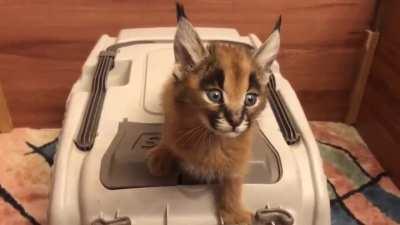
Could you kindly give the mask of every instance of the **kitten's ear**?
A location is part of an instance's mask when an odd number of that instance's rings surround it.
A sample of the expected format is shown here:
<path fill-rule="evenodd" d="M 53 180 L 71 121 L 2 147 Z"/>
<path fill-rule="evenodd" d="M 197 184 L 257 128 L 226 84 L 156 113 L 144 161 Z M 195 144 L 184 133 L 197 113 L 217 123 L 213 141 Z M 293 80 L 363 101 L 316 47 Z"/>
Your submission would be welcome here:
<path fill-rule="evenodd" d="M 280 46 L 280 33 L 281 19 L 281 15 L 275 25 L 274 29 L 266 41 L 258 48 L 254 54 L 254 57 L 259 66 L 266 69 L 269 68 L 272 63 L 276 58 L 278 54 Z"/>
<path fill-rule="evenodd" d="M 184 7 L 181 3 L 177 1 L 176 4 L 176 13 L 177 21 L 178 23 L 181 18 L 185 18 L 188 19 L 187 15 L 186 15 Z"/>
<path fill-rule="evenodd" d="M 192 68 L 196 65 L 203 59 L 207 56 L 207 52 L 202 44 L 198 34 L 194 29 L 190 22 L 183 16 L 179 18 L 179 19 L 175 36 L 174 43 L 174 50 L 175 58 L 176 62 L 186 69 Z"/>

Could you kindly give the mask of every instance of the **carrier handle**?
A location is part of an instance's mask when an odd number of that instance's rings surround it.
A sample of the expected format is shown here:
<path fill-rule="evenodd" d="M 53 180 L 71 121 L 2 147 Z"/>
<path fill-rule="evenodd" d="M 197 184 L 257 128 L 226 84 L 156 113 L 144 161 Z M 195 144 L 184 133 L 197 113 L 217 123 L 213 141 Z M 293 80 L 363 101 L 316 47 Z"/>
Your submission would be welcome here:
<path fill-rule="evenodd" d="M 99 56 L 99 57 L 95 72 L 93 76 L 90 93 L 89 99 L 86 106 L 85 111 L 77 137 L 74 142 L 77 147 L 78 148 L 83 151 L 89 151 L 93 147 L 95 139 L 97 134 L 97 130 L 107 89 L 106 84 L 108 73 L 114 66 L 115 51 L 102 51 Z"/>
<path fill-rule="evenodd" d="M 300 140 L 300 134 L 294 122 L 293 123 L 293 118 L 289 111 L 285 102 L 280 92 L 276 87 L 276 83 L 274 74 L 270 74 L 269 81 L 267 85 L 268 91 L 268 97 L 272 110 L 277 121 L 280 129 L 285 140 L 288 145 L 292 145 L 296 143 Z"/>

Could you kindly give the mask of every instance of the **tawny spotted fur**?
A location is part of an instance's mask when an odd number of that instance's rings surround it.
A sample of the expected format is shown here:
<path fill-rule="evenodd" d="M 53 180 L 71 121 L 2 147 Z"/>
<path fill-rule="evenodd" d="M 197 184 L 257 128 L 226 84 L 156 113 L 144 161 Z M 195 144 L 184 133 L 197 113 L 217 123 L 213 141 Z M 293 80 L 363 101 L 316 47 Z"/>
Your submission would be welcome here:
<path fill-rule="evenodd" d="M 270 66 L 278 53 L 279 45 L 279 29 L 275 29 L 268 40 L 256 51 L 244 45 L 216 42 L 210 42 L 206 48 L 201 42 L 198 35 L 187 19 L 180 18 L 174 44 L 176 65 L 170 80 L 165 84 L 162 96 L 162 104 L 165 115 L 161 143 L 150 152 L 148 162 L 149 168 L 152 174 L 160 176 L 179 168 L 188 174 L 198 179 L 217 182 L 216 199 L 219 214 L 223 219 L 225 224 L 251 224 L 251 213 L 246 210 L 242 203 L 241 194 L 243 179 L 246 173 L 252 139 L 252 134 L 257 117 L 266 105 L 266 82 L 270 73 Z"/>

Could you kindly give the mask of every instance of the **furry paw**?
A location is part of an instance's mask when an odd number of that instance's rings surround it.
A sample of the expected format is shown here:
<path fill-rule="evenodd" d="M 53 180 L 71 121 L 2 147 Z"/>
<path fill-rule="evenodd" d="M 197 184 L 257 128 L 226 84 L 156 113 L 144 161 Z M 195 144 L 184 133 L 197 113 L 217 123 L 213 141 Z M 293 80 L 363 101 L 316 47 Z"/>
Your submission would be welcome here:
<path fill-rule="evenodd" d="M 253 217 L 252 213 L 249 212 L 245 210 L 229 211 L 225 211 L 223 210 L 219 212 L 222 219 L 224 223 L 222 224 L 227 225 L 251 225 L 252 223 L 252 217 Z"/>
<path fill-rule="evenodd" d="M 167 175 L 172 171 L 173 165 L 173 161 L 172 157 L 168 151 L 167 149 L 163 149 L 157 146 L 148 153 L 147 160 L 147 166 L 149 170 L 150 173 L 154 176 L 163 176 Z"/>

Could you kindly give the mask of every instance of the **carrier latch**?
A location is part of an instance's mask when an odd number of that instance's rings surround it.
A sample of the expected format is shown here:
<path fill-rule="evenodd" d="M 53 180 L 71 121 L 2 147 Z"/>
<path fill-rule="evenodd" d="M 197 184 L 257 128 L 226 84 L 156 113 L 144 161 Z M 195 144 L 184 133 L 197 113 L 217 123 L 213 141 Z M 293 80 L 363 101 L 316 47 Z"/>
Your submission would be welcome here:
<path fill-rule="evenodd" d="M 129 217 L 120 217 L 118 218 L 117 218 L 107 221 L 105 219 L 101 218 L 97 219 L 90 224 L 93 225 L 132 225 L 131 221 Z"/>
<path fill-rule="evenodd" d="M 292 225 L 294 224 L 294 220 L 291 214 L 285 210 L 278 208 L 270 208 L 266 207 L 268 208 L 258 210 L 255 215 L 255 225 Z"/>

